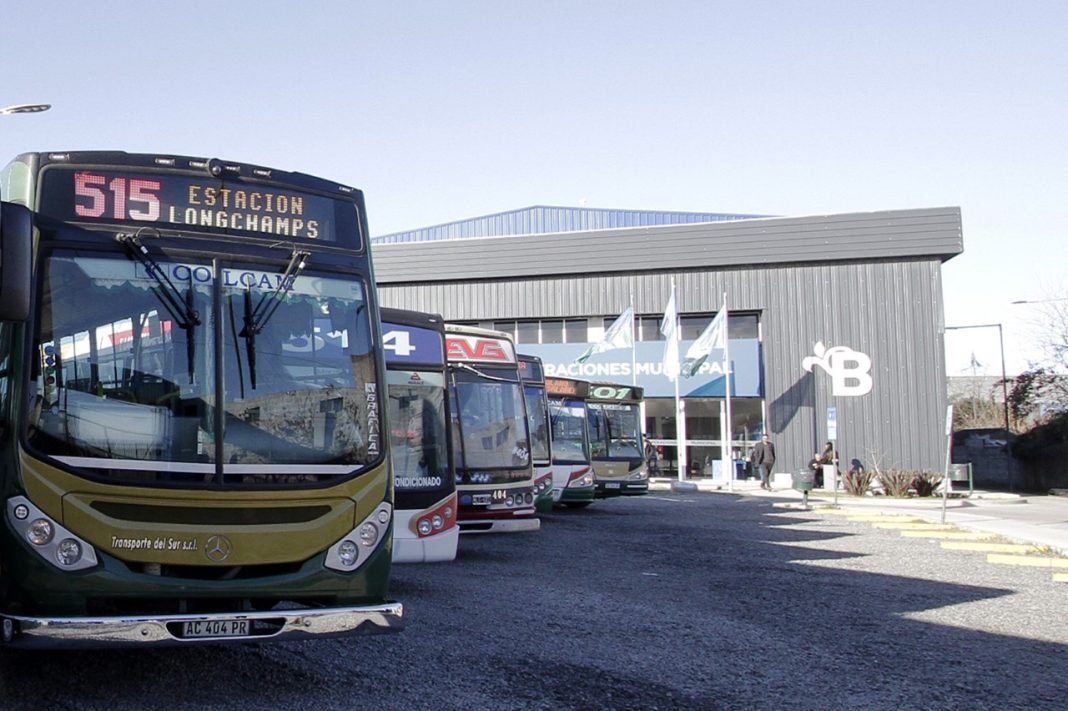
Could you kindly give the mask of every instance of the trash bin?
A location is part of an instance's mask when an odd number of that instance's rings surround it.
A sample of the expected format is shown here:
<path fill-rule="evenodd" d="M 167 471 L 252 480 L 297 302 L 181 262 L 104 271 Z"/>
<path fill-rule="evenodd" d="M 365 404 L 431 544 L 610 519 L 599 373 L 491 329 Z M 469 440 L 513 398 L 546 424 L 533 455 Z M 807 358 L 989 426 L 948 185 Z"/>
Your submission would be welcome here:
<path fill-rule="evenodd" d="M 815 478 L 815 473 L 810 470 L 799 472 L 792 473 L 792 488 L 799 491 L 806 492 L 810 491 L 814 488 Z"/>
<path fill-rule="evenodd" d="M 972 463 L 966 462 L 964 463 L 956 463 L 952 464 L 949 470 L 949 481 L 946 490 L 947 493 L 954 493 L 954 482 L 967 482 L 969 497 L 974 493 L 974 489 L 972 467 Z"/>

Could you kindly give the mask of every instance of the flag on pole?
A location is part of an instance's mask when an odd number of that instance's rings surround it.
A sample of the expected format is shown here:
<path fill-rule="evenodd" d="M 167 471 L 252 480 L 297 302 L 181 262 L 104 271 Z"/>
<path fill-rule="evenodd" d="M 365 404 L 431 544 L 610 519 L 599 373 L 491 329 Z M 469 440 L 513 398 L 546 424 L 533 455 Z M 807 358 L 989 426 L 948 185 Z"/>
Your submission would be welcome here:
<path fill-rule="evenodd" d="M 688 378 L 693 376 L 705 361 L 712 351 L 725 349 L 727 340 L 727 326 L 728 316 L 726 307 L 720 310 L 701 334 L 691 345 L 687 350 L 681 369 L 682 376 Z"/>
<path fill-rule="evenodd" d="M 659 330 L 666 340 L 662 360 L 662 373 L 672 381 L 677 378 L 679 371 L 679 360 L 677 330 L 678 315 L 676 305 L 674 284 Z"/>
<path fill-rule="evenodd" d="M 608 328 L 600 341 L 592 345 L 575 360 L 576 363 L 584 363 L 593 355 L 606 351 L 621 348 L 633 348 L 633 307 L 628 307 Z"/>

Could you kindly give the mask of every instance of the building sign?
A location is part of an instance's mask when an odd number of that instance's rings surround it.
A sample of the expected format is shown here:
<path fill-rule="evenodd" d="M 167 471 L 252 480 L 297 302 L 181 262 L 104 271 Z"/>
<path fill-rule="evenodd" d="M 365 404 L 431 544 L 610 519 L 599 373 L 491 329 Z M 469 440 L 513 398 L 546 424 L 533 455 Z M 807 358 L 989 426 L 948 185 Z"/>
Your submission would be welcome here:
<path fill-rule="evenodd" d="M 868 355 L 844 346 L 835 346 L 827 349 L 822 342 L 817 342 L 814 347 L 814 355 L 802 359 L 802 366 L 805 371 L 812 372 L 814 367 L 819 366 L 832 377 L 832 396 L 861 396 L 870 393 L 873 387 L 873 381 L 870 373 L 872 362 Z"/>
<path fill-rule="evenodd" d="M 675 397 L 675 384 L 663 374 L 663 341 L 647 341 L 634 344 L 633 365 L 630 348 L 615 349 L 597 354 L 584 363 L 576 363 L 575 359 L 585 351 L 589 344 L 519 344 L 517 350 L 541 357 L 546 375 L 552 377 L 565 377 L 597 382 L 634 383 L 645 389 L 645 397 Z M 731 370 L 731 397 L 763 397 L 763 385 L 760 342 L 756 339 L 730 339 Z M 702 364 L 693 377 L 679 379 L 679 392 L 682 397 L 724 397 L 726 378 L 722 362 L 709 360 Z M 692 341 L 682 341 L 679 352 L 684 352 Z"/>

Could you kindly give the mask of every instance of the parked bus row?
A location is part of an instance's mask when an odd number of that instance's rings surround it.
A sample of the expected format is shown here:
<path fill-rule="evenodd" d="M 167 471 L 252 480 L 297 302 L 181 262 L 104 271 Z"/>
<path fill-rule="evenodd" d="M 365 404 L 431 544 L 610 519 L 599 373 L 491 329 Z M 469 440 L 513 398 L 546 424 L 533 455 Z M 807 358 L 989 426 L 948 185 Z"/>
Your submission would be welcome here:
<path fill-rule="evenodd" d="M 394 562 L 428 562 L 454 559 L 460 533 L 532 531 L 541 525 L 536 513 L 549 511 L 554 505 L 585 507 L 597 497 L 647 492 L 648 484 L 641 443 L 641 388 L 544 376 L 540 359 L 517 354 L 508 334 L 476 327 L 447 324 L 437 315 L 382 308 L 382 335 L 389 375 L 388 415 L 395 482 Z"/>
<path fill-rule="evenodd" d="M 388 596 L 391 562 L 453 558 L 459 533 L 536 530 L 539 505 L 588 505 L 590 485 L 600 495 L 640 492 L 643 478 L 637 388 L 589 385 L 583 395 L 547 397 L 539 362 L 531 361 L 525 377 L 512 340 L 505 334 L 443 323 L 435 316 L 391 313 L 383 324 L 377 302 L 362 191 L 312 176 L 219 159 L 116 152 L 65 152 L 20 154 L 0 172 L 0 308 L 0 643 L 22 647 L 139 646 L 301 639 L 400 630 L 404 608 Z"/>

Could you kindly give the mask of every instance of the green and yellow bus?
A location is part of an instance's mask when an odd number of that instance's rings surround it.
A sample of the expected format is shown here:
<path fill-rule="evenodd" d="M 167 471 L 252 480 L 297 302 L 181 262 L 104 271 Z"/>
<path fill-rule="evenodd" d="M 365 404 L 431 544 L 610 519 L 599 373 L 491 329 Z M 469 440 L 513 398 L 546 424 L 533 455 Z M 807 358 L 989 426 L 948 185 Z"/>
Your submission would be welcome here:
<path fill-rule="evenodd" d="M 648 474 L 644 460 L 640 409 L 644 393 L 642 387 L 605 383 L 590 383 L 587 403 L 591 455 L 595 478 L 597 498 L 624 495 L 647 494 L 649 486 Z"/>
<path fill-rule="evenodd" d="M 177 644 L 305 639 L 401 629 L 403 606 L 389 599 L 393 507 L 384 411 L 385 379 L 363 195 L 356 189 L 305 175 L 223 160 L 110 152 L 21 154 L 0 173 L 0 477 L 5 521 L 0 536 L 0 620 L 3 642 L 26 647 Z"/>

